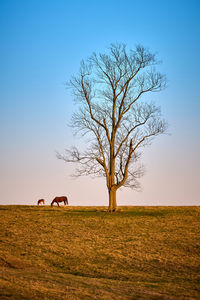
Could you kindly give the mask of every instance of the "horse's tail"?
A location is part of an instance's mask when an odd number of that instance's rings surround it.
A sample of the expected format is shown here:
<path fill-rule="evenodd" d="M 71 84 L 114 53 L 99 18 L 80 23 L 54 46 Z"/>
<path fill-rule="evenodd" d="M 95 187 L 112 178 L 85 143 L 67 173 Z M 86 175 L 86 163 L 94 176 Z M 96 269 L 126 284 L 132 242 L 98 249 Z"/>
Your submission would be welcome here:
<path fill-rule="evenodd" d="M 63 201 L 65 205 L 68 205 L 68 198 L 65 196 L 61 197 L 63 198 Z"/>

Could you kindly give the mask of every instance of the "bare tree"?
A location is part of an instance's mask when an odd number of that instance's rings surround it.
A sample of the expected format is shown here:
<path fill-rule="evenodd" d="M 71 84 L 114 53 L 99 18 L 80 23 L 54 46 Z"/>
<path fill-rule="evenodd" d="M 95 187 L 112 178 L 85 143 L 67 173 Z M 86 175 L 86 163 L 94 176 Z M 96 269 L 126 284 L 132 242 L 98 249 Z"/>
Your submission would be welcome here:
<path fill-rule="evenodd" d="M 78 150 L 75 146 L 66 151 L 65 155 L 58 155 L 59 158 L 63 159 L 67 162 L 75 162 L 79 164 L 79 168 L 76 171 L 76 176 L 89 175 L 105 176 L 109 195 L 109 211 L 115 211 L 117 206 L 116 199 L 116 191 L 123 186 L 137 188 L 139 184 L 137 179 L 143 174 L 143 168 L 137 163 L 140 156 L 139 149 L 144 146 L 150 143 L 153 137 L 165 132 L 166 128 L 166 122 L 160 118 L 160 108 L 156 107 L 154 103 L 142 102 L 141 99 L 147 92 L 157 92 L 162 90 L 166 84 L 165 76 L 156 71 L 155 67 L 158 63 L 154 54 L 150 53 L 147 49 L 139 45 L 133 50 L 127 51 L 126 46 L 122 44 L 111 44 L 108 54 L 98 54 L 94 53 L 86 62 L 82 61 L 79 74 L 73 77 L 68 84 L 73 90 L 75 99 L 79 104 L 79 110 L 72 117 L 72 126 L 78 132 L 90 136 L 90 142 L 84 152 Z"/>

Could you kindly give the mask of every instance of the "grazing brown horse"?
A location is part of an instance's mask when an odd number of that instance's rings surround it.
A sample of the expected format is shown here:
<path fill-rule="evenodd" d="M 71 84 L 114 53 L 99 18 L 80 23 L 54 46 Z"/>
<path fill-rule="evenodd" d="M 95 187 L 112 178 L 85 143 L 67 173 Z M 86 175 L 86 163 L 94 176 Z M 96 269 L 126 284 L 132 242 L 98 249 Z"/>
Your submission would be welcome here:
<path fill-rule="evenodd" d="M 68 205 L 68 198 L 66 196 L 63 196 L 59 197 L 55 197 L 53 201 L 52 200 L 51 205 L 52 207 L 55 202 L 58 206 L 60 206 L 59 203 L 64 202 L 64 205 Z"/>
<path fill-rule="evenodd" d="M 41 200 L 38 200 L 37 204 L 40 205 L 42 205 L 42 202 L 44 206 L 45 204 L 45 200 L 43 199 L 39 199 Z"/>

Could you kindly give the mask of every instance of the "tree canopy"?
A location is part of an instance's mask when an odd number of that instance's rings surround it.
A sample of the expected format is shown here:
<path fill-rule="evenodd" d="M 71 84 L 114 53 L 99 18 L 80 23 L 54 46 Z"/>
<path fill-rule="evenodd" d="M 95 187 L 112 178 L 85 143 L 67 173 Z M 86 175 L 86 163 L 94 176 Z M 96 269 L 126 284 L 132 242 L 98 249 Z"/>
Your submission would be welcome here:
<path fill-rule="evenodd" d="M 82 61 L 78 75 L 72 77 L 68 85 L 72 89 L 74 96 L 74 100 L 78 103 L 79 109 L 73 114 L 71 124 L 75 131 L 82 134 L 90 137 L 90 142 L 82 153 L 76 146 L 66 150 L 65 155 L 58 155 L 58 157 L 63 159 L 67 162 L 75 162 L 79 165 L 76 171 L 76 176 L 88 175 L 105 176 L 109 195 L 109 211 L 115 211 L 117 206 L 116 199 L 116 192 L 121 186 L 136 188 L 139 186 L 138 178 L 142 176 L 143 172 L 143 168 L 138 164 L 141 153 L 141 148 L 150 143 L 153 138 L 165 132 L 167 127 L 166 123 L 161 117 L 160 108 L 156 106 L 153 102 L 149 102 L 144 95 L 148 93 L 161 91 L 166 85 L 166 77 L 156 70 L 157 61 L 156 56 L 147 49 L 140 45 L 133 49 L 127 50 L 126 45 L 122 44 L 111 44 L 107 53 L 93 54 L 86 61 Z"/>

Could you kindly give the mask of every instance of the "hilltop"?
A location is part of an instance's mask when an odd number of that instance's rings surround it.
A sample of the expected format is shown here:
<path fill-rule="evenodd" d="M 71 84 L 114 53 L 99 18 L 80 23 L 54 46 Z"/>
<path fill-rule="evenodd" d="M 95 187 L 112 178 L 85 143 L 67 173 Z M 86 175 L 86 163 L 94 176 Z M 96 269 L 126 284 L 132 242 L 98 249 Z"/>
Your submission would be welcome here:
<path fill-rule="evenodd" d="M 120 207 L 117 213 L 109 214 L 106 207 L 52 207 L 22 206 L 13 205 L 9 206 L 0 206 L 1 241 L 0 246 L 0 267 L 1 271 L 0 288 L 1 299 L 138 299 L 200 299 L 200 292 L 198 283 L 200 246 L 199 233 L 199 221 L 200 211 L 199 207 Z"/>

